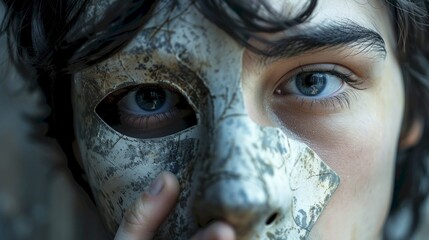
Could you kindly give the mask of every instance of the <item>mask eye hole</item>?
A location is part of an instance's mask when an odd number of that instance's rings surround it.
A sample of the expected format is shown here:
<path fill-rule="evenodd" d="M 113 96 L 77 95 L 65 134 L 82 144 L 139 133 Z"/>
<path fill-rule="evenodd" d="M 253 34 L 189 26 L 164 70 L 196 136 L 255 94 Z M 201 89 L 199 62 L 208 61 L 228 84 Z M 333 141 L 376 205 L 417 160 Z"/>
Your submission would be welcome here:
<path fill-rule="evenodd" d="M 159 85 L 150 85 L 142 84 L 142 85 L 127 87 L 120 89 L 106 96 L 97 106 L 95 110 L 97 114 L 105 123 L 118 132 L 125 135 L 136 138 L 155 138 L 167 136 L 184 130 L 197 124 L 196 114 L 193 109 L 182 95 L 170 87 Z"/>

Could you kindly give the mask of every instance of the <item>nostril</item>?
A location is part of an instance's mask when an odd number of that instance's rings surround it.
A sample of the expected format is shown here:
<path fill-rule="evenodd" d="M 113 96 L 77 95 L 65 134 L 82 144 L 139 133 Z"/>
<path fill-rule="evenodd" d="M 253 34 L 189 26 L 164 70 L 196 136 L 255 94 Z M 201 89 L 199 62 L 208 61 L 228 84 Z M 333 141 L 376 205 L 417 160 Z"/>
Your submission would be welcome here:
<path fill-rule="evenodd" d="M 198 222 L 198 226 L 199 228 L 203 228 L 209 225 L 217 219 L 212 218 L 211 219 L 204 223 Z"/>
<path fill-rule="evenodd" d="M 213 218 L 209 220 L 208 220 L 205 225 L 209 225 L 216 220 Z"/>
<path fill-rule="evenodd" d="M 278 215 L 278 214 L 276 211 L 275 213 L 271 214 L 267 219 L 265 223 L 267 224 L 265 225 L 269 225 L 273 223 L 276 219 Z"/>

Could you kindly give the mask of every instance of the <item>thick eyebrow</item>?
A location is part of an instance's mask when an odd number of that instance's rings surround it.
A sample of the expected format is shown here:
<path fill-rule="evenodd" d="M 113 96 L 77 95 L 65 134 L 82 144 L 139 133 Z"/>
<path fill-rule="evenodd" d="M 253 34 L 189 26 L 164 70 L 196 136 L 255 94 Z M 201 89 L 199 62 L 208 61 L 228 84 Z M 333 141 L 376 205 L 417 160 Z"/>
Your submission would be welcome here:
<path fill-rule="evenodd" d="M 292 34 L 281 39 L 273 42 L 266 48 L 263 50 L 266 54 L 263 61 L 265 64 L 279 59 L 288 58 L 301 55 L 308 53 L 313 53 L 325 50 L 336 49 L 345 49 L 350 48 L 357 51 L 357 53 L 368 53 L 378 58 L 385 59 L 387 53 L 385 46 L 385 42 L 379 33 L 375 31 L 360 25 L 352 21 L 339 21 L 341 22 L 323 23 L 314 27 L 307 27 L 304 29 L 299 30 L 298 34 Z"/>

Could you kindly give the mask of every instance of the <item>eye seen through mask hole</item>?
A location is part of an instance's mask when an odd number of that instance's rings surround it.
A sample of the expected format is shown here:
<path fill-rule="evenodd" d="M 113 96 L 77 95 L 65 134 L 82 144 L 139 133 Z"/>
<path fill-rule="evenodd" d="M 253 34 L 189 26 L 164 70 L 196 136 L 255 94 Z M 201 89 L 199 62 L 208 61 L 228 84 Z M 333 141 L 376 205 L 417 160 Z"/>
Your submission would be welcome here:
<path fill-rule="evenodd" d="M 181 131 L 197 124 L 196 116 L 195 112 L 182 95 L 170 87 L 162 85 L 153 85 L 144 84 L 140 85 L 127 87 L 118 90 L 105 97 L 96 107 L 96 112 L 101 119 L 112 128 L 122 134 L 136 138 L 154 138 L 167 136 Z"/>

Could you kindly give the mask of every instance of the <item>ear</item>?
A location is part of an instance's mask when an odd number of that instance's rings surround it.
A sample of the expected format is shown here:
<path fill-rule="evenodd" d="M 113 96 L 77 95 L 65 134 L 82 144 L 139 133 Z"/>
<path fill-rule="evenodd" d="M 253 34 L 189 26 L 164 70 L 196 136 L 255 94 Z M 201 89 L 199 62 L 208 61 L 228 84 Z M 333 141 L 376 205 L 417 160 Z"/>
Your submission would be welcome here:
<path fill-rule="evenodd" d="M 72 145 L 73 153 L 75 157 L 76 160 L 81 168 L 84 169 L 83 166 L 83 162 L 81 156 L 81 155 L 78 144 L 77 144 L 76 140 L 73 140 Z"/>
<path fill-rule="evenodd" d="M 410 125 L 407 131 L 402 134 L 399 143 L 399 148 L 402 149 L 407 149 L 412 147 L 416 145 L 421 139 L 423 132 L 424 128 L 424 124 L 423 119 L 419 118 L 415 118 L 411 124 Z"/>

